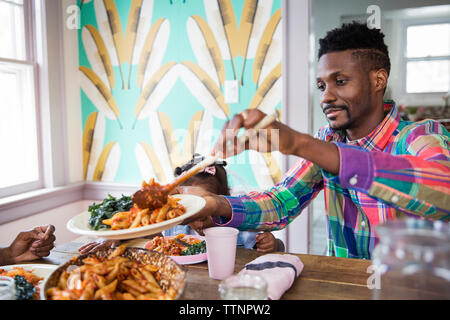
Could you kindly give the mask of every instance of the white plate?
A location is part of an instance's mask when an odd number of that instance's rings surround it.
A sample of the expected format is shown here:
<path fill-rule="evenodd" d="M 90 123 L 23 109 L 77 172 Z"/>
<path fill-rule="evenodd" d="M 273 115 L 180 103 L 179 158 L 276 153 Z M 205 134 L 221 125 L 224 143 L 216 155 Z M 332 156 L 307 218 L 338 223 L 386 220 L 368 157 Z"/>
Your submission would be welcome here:
<path fill-rule="evenodd" d="M 171 228 L 181 223 L 186 219 L 194 215 L 202 209 L 206 202 L 203 198 L 197 196 L 185 194 L 181 194 L 179 195 L 173 195 L 173 197 L 180 198 L 180 202 L 186 209 L 185 214 L 175 218 L 161 222 L 138 228 L 117 230 L 102 230 L 96 231 L 91 228 L 88 221 L 91 215 L 91 212 L 86 211 L 74 217 L 68 222 L 66 226 L 68 230 L 76 234 L 102 238 L 116 240 L 121 240 L 137 238 L 155 234 Z"/>
<path fill-rule="evenodd" d="M 13 270 L 15 267 L 22 268 L 27 271 L 31 272 L 35 275 L 44 279 L 39 282 L 39 287 L 42 292 L 43 288 L 43 285 L 46 279 L 52 272 L 58 268 L 58 266 L 57 265 L 45 264 L 17 264 L 19 265 L 14 265 L 0 266 L 0 269 L 5 269 L 3 270 L 9 271 Z"/>

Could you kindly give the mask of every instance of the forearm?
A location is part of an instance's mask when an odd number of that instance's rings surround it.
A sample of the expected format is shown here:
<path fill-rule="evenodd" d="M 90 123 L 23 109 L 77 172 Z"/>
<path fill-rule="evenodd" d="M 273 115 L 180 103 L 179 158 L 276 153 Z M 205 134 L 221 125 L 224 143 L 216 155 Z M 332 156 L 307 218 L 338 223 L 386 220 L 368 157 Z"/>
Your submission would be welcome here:
<path fill-rule="evenodd" d="M 3 265 L 5 265 L 14 264 L 14 260 L 11 255 L 11 253 L 9 247 L 7 248 L 0 248 L 0 266 Z"/>
<path fill-rule="evenodd" d="M 214 209 L 213 210 L 213 217 L 223 217 L 229 219 L 231 219 L 232 215 L 232 208 L 230 204 L 226 199 L 225 197 L 217 195 L 212 197 L 211 202 Z"/>
<path fill-rule="evenodd" d="M 297 132 L 296 136 L 293 140 L 293 146 L 290 154 L 294 155 L 312 162 L 324 170 L 332 174 L 337 175 L 339 174 L 340 162 L 339 150 L 335 144 L 317 139 L 309 135 Z"/>
<path fill-rule="evenodd" d="M 242 230 L 258 230 L 265 231 L 282 229 L 297 217 L 308 204 L 313 200 L 323 187 L 323 181 L 320 168 L 309 161 L 303 159 L 299 159 L 296 165 L 291 168 L 285 175 L 280 182 L 269 190 L 262 192 L 252 192 L 245 195 L 221 197 L 215 217 L 214 223 L 238 228 Z M 226 219 L 217 219 L 217 217 L 222 217 Z"/>

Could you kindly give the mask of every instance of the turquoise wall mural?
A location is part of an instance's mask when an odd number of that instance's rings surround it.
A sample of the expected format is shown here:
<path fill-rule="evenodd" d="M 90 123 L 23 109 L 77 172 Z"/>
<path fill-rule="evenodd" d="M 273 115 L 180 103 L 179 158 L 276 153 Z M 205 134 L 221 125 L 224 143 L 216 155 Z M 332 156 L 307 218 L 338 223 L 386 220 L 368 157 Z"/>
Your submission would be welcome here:
<path fill-rule="evenodd" d="M 161 184 L 172 180 L 174 169 L 192 158 L 193 153 L 208 154 L 226 121 L 234 115 L 248 108 L 258 108 L 267 113 L 277 110 L 281 118 L 282 89 L 281 72 L 282 43 L 281 0 L 87 0 L 78 2 L 81 8 L 81 27 L 79 31 L 79 61 L 82 107 L 84 176 L 86 180 L 128 183 L 139 183 L 154 176 Z M 265 188 L 277 182 L 281 176 L 278 153 L 266 154 L 249 151 L 229 160 L 228 171 L 231 186 L 243 189 Z M 235 79 L 239 86 L 239 103 L 225 104 L 224 83 Z"/>

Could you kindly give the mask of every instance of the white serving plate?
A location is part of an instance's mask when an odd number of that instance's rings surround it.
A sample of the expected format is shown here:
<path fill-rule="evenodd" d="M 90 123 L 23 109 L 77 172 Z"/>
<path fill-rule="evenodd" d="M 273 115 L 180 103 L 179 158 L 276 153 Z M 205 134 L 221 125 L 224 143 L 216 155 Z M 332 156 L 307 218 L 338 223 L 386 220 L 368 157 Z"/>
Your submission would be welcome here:
<path fill-rule="evenodd" d="M 186 194 L 179 194 L 172 197 L 181 198 L 180 202 L 186 209 L 185 214 L 175 218 L 158 223 L 152 224 L 147 226 L 130 229 L 116 230 L 102 230 L 96 231 L 91 228 L 88 222 L 91 214 L 87 211 L 84 212 L 76 216 L 69 220 L 66 226 L 68 230 L 76 234 L 87 236 L 116 240 L 123 240 L 143 237 L 158 233 L 171 228 L 181 223 L 186 219 L 198 213 L 205 205 L 206 201 L 202 198 L 197 196 Z"/>

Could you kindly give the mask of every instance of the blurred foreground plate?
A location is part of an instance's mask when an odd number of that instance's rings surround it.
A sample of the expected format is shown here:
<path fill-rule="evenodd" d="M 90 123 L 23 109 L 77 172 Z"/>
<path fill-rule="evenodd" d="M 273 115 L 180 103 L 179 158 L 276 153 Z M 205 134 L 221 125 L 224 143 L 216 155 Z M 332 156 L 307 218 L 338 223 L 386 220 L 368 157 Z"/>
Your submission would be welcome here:
<path fill-rule="evenodd" d="M 46 280 L 58 266 L 57 265 L 45 264 L 16 264 L 18 265 L 14 265 L 0 266 L 0 269 L 5 269 L 3 270 L 10 271 L 15 269 L 13 268 L 22 268 L 27 271 L 31 272 L 35 275 L 44 279 L 39 282 L 39 286 L 41 293 L 43 289 L 43 286 Z"/>

